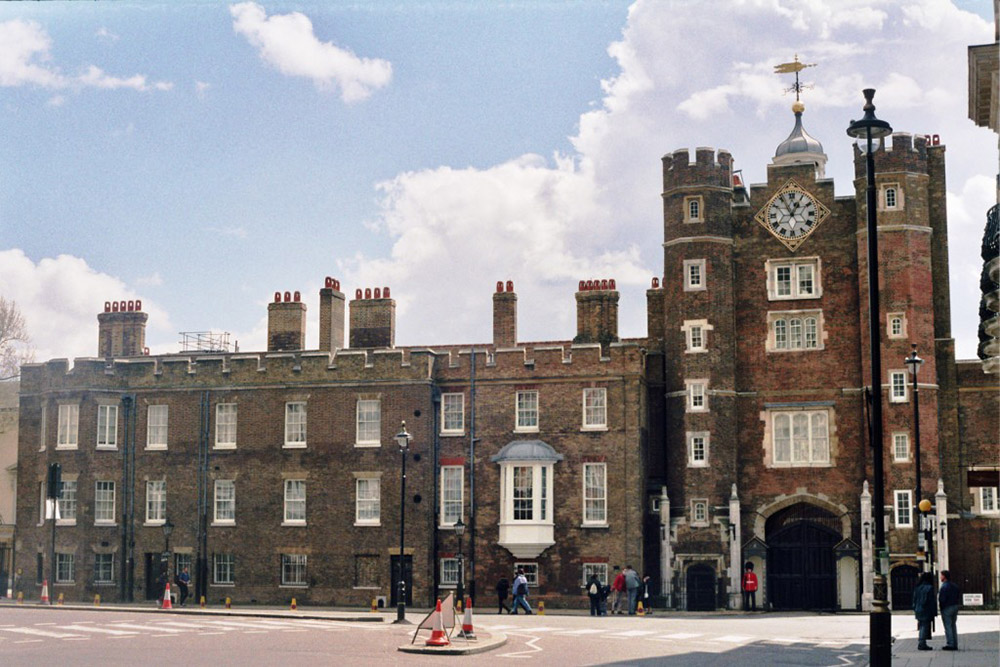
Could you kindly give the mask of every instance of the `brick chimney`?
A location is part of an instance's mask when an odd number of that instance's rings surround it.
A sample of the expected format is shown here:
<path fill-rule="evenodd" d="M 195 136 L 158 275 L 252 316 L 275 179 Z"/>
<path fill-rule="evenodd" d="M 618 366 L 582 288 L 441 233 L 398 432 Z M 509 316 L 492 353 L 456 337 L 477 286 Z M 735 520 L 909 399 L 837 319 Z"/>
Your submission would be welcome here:
<path fill-rule="evenodd" d="M 333 352 L 344 347 L 345 305 L 345 296 L 340 290 L 339 280 L 327 277 L 325 283 L 325 287 L 320 290 L 320 313 L 319 350 Z"/>
<path fill-rule="evenodd" d="M 580 281 L 578 292 L 576 293 L 578 334 L 573 341 L 577 343 L 601 343 L 602 347 L 606 350 L 609 343 L 618 341 L 618 306 L 619 296 L 614 279 Z"/>
<path fill-rule="evenodd" d="M 665 298 L 664 289 L 661 287 L 659 278 L 653 277 L 651 283 L 651 288 L 646 292 L 647 296 L 647 336 L 650 341 L 664 340 L 665 334 Z"/>
<path fill-rule="evenodd" d="M 268 305 L 268 352 L 304 350 L 306 325 L 306 306 L 301 300 L 300 292 L 291 293 L 286 291 L 283 295 L 279 292 L 275 292 L 273 302 Z"/>
<path fill-rule="evenodd" d="M 350 304 L 349 348 L 353 349 L 364 348 L 394 348 L 395 322 L 395 302 L 390 297 L 389 287 L 370 289 L 356 290 L 356 297 Z"/>
<path fill-rule="evenodd" d="M 142 311 L 142 300 L 125 301 L 105 302 L 104 312 L 98 314 L 99 328 L 99 357 L 138 356 L 145 354 L 145 326 L 149 316 Z"/>
<path fill-rule="evenodd" d="M 493 342 L 495 349 L 516 347 L 517 341 L 517 297 L 513 290 L 513 281 L 506 281 L 506 290 L 503 281 L 498 281 L 496 291 L 493 296 Z"/>

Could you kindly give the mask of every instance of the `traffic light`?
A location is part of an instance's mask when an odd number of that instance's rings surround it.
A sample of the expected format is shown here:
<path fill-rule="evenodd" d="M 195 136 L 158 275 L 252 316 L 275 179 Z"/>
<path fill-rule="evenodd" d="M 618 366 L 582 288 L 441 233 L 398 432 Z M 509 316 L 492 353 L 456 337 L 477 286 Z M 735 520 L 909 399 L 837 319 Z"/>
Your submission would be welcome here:
<path fill-rule="evenodd" d="M 57 463 L 53 463 L 49 465 L 48 472 L 48 481 L 47 498 L 62 498 L 61 464 Z"/>

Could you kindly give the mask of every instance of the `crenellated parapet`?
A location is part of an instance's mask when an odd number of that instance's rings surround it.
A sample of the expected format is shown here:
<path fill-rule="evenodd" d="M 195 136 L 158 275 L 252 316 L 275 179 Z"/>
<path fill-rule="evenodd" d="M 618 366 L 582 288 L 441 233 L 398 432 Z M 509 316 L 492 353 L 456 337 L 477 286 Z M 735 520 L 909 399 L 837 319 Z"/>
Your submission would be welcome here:
<path fill-rule="evenodd" d="M 476 378 L 481 379 L 513 379 L 528 380 L 543 377 L 595 375 L 600 376 L 635 374 L 643 372 L 645 361 L 645 349 L 636 342 L 611 343 L 604 352 L 600 344 L 572 344 L 563 342 L 498 350 L 490 357 L 484 348 L 476 348 Z M 469 348 L 437 353 L 438 361 L 434 376 L 440 381 L 455 381 L 466 380 L 470 377 L 471 355 Z"/>
<path fill-rule="evenodd" d="M 663 189 L 665 193 L 677 188 L 714 186 L 724 188 L 732 188 L 732 156 L 728 150 L 720 149 L 717 153 L 714 148 L 700 147 L 695 149 L 695 160 L 691 162 L 689 149 L 679 149 L 663 157 Z"/>
<path fill-rule="evenodd" d="M 884 140 L 874 152 L 876 174 L 886 174 L 894 172 L 906 172 L 920 174 L 927 174 L 929 170 L 928 161 L 931 154 L 945 151 L 939 135 L 914 135 L 897 131 L 891 135 L 891 146 L 887 146 Z M 854 167 L 856 179 L 864 179 L 866 175 L 866 160 L 864 154 L 855 143 L 854 150 Z"/>

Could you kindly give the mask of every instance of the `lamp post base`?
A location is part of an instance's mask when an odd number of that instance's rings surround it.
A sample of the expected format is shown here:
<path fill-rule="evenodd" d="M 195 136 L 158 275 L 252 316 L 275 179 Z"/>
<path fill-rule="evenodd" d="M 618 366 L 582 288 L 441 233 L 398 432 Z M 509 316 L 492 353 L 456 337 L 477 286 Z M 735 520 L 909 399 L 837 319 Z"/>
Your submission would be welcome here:
<path fill-rule="evenodd" d="M 891 649 L 892 640 L 891 633 L 891 621 L 892 617 L 888 607 L 887 594 L 887 588 L 884 575 L 875 575 L 873 589 L 874 596 L 870 615 L 870 664 L 874 667 L 891 667 L 892 660 Z"/>
<path fill-rule="evenodd" d="M 397 619 L 392 623 L 397 624 L 412 624 L 405 618 L 405 603 L 400 602 L 397 607 Z"/>

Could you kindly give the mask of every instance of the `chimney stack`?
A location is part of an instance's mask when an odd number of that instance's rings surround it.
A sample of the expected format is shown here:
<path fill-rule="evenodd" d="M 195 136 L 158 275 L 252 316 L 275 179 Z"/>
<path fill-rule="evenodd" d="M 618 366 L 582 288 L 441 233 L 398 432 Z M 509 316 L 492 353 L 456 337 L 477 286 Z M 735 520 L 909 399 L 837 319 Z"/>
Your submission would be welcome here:
<path fill-rule="evenodd" d="M 138 356 L 145 354 L 145 326 L 149 316 L 142 311 L 142 300 L 125 301 L 105 302 L 104 312 L 98 314 L 99 328 L 99 357 Z"/>
<path fill-rule="evenodd" d="M 577 343 L 600 343 L 606 353 L 609 343 L 618 341 L 618 306 L 619 296 L 614 279 L 594 280 L 580 281 L 578 292 L 576 293 L 578 334 L 573 340 Z"/>
<path fill-rule="evenodd" d="M 506 281 L 506 292 L 504 282 L 498 280 L 493 299 L 493 343 L 495 349 L 516 347 L 517 341 L 517 298 L 512 281 Z"/>
<path fill-rule="evenodd" d="M 268 352 L 303 350 L 305 343 L 306 319 L 306 306 L 301 300 L 300 292 L 291 293 L 286 291 L 283 295 L 279 292 L 275 292 L 273 302 L 268 305 Z"/>
<path fill-rule="evenodd" d="M 647 292 L 647 336 L 650 341 L 662 341 L 665 337 L 665 294 L 659 278 L 653 277 L 651 283 L 651 287 Z"/>
<path fill-rule="evenodd" d="M 340 281 L 327 276 L 325 283 L 325 287 L 320 290 L 320 311 L 319 350 L 333 352 L 344 347 L 345 303 L 345 296 L 340 290 Z"/>
<path fill-rule="evenodd" d="M 350 349 L 371 348 L 394 348 L 395 322 L 395 301 L 390 298 L 390 291 L 388 287 L 371 289 L 356 289 L 356 299 L 350 302 L 350 318 L 349 345 Z"/>

